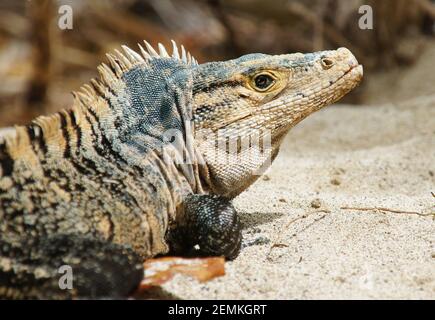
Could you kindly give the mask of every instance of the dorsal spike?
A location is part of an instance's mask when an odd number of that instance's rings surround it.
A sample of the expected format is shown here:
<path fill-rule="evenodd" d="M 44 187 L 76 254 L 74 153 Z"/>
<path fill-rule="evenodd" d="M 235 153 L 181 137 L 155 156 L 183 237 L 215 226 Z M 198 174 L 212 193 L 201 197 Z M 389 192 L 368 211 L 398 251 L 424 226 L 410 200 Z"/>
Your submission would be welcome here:
<path fill-rule="evenodd" d="M 115 49 L 116 56 L 118 59 L 120 65 L 124 70 L 130 68 L 132 65 L 131 61 L 122 53 L 117 49 Z"/>
<path fill-rule="evenodd" d="M 105 89 L 104 91 L 104 87 L 103 87 L 100 82 L 95 79 L 91 79 L 91 81 L 90 82 L 94 90 L 101 95 L 104 95 Z"/>
<path fill-rule="evenodd" d="M 100 76 L 101 80 L 107 84 L 110 83 L 111 79 L 113 79 L 115 76 L 108 66 L 104 63 L 103 63 L 97 67 L 97 69 L 100 74 Z"/>
<path fill-rule="evenodd" d="M 102 63 L 100 66 L 102 71 L 108 75 L 109 76 L 113 78 L 116 76 L 113 72 L 111 68 L 105 63 Z"/>
<path fill-rule="evenodd" d="M 134 63 L 136 62 L 140 62 L 144 63 L 145 61 L 142 57 L 142 56 L 137 53 L 133 50 L 128 47 L 129 46 L 123 45 L 122 44 L 122 48 L 124 51 L 126 56 L 129 58 L 130 62 Z"/>
<path fill-rule="evenodd" d="M 172 57 L 176 59 L 180 60 L 180 56 L 179 54 L 177 45 L 175 41 L 173 40 L 171 40 L 173 47 Z"/>
<path fill-rule="evenodd" d="M 101 64 L 101 65 L 97 67 L 98 70 L 100 74 L 100 76 L 102 80 L 106 85 L 110 86 L 111 83 L 116 80 L 116 76 L 110 68 L 104 63 Z"/>
<path fill-rule="evenodd" d="M 122 71 L 121 67 L 120 67 L 118 62 L 116 61 L 116 57 L 115 57 L 111 54 L 106 54 L 107 57 L 109 61 L 111 66 L 115 72 L 115 73 L 117 77 L 121 77 L 122 73 Z"/>
<path fill-rule="evenodd" d="M 164 46 L 160 43 L 158 43 L 159 54 L 147 41 L 144 40 L 145 47 L 139 43 L 140 53 L 135 51 L 124 45 L 121 46 L 122 50 L 115 49 L 113 53 L 107 53 L 106 55 L 109 63 L 101 63 L 97 68 L 100 75 L 98 79 L 92 79 L 90 83 L 92 85 L 83 86 L 81 91 L 83 95 L 88 96 L 91 98 L 97 95 L 101 95 L 103 96 L 108 94 L 107 88 L 113 88 L 125 72 L 129 70 L 134 66 L 140 64 L 148 64 L 150 60 L 161 58 L 167 58 L 177 60 L 189 65 L 197 65 L 198 63 L 196 59 L 181 45 L 180 49 L 174 40 L 171 40 L 172 46 L 172 55 L 170 56 Z M 80 101 L 84 101 L 84 98 L 78 95 L 78 92 L 76 95 Z"/>
<path fill-rule="evenodd" d="M 192 64 L 192 57 L 190 53 L 191 52 L 187 52 L 187 62 L 189 65 Z"/>
<path fill-rule="evenodd" d="M 90 102 L 90 97 L 84 93 L 79 91 L 78 93 L 77 91 L 77 95 L 80 101 L 84 104 L 86 104 Z"/>
<path fill-rule="evenodd" d="M 160 57 L 168 58 L 170 57 L 163 44 L 159 43 L 158 42 L 159 54 L 160 52 Z"/>
<path fill-rule="evenodd" d="M 82 89 L 86 94 L 90 96 L 94 96 L 95 94 L 95 90 L 88 84 L 84 84 L 82 87 Z"/>
<path fill-rule="evenodd" d="M 187 60 L 186 51 L 183 45 L 181 45 L 181 52 L 182 52 L 181 56 L 181 60 L 185 63 L 187 63 Z"/>
<path fill-rule="evenodd" d="M 142 55 L 145 59 L 146 60 L 150 60 L 152 58 L 148 52 L 140 45 L 142 44 L 138 44 L 139 47 Z"/>
<path fill-rule="evenodd" d="M 159 55 L 155 50 L 148 42 L 144 40 L 145 45 L 148 51 L 152 58 L 153 57 L 159 57 Z"/>

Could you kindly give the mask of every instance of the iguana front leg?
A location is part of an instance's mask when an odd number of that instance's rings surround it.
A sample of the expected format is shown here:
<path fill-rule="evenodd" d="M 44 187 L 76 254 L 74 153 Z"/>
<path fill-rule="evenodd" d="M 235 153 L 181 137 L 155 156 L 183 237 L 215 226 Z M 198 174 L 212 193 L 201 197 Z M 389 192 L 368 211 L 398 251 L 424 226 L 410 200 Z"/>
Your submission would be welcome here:
<path fill-rule="evenodd" d="M 228 259 L 234 259 L 238 254 L 240 250 L 242 237 L 241 229 L 241 225 L 236 211 L 230 200 L 222 196 L 210 195 L 199 195 L 195 194 L 187 197 L 184 202 L 184 213 L 181 221 L 175 230 L 172 231 L 169 237 L 169 241 L 172 250 L 172 254 L 182 254 L 194 256 L 224 256 Z"/>

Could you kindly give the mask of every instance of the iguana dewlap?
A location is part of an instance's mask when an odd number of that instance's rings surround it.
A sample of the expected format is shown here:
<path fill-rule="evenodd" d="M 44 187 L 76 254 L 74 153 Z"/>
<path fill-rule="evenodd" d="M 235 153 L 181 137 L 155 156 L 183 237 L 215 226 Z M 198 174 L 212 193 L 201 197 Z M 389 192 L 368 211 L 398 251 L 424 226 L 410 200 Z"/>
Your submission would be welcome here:
<path fill-rule="evenodd" d="M 17 126 L 14 133 L 0 140 L 0 297 L 15 298 L 124 297 L 135 288 L 143 275 L 142 260 L 161 254 L 222 255 L 233 259 L 240 251 L 241 235 L 240 223 L 231 201 L 258 178 L 260 170 L 276 157 L 281 141 L 290 128 L 315 111 L 338 100 L 357 85 L 363 76 L 362 68 L 350 51 L 344 48 L 307 54 L 300 53 L 279 55 L 249 54 L 233 60 L 199 64 L 181 46 L 181 54 L 174 42 L 172 56 L 159 44 L 159 54 L 147 42 L 145 51 L 141 46 L 141 55 L 124 46 L 124 52 L 108 56 L 111 64 L 98 66 L 100 78 L 92 81 L 76 94 L 72 108 L 52 115 L 39 117 L 27 126 Z M 72 266 L 75 287 L 70 291 L 59 288 L 59 268 L 64 265 Z M 252 143 L 254 135 L 263 143 Z"/>

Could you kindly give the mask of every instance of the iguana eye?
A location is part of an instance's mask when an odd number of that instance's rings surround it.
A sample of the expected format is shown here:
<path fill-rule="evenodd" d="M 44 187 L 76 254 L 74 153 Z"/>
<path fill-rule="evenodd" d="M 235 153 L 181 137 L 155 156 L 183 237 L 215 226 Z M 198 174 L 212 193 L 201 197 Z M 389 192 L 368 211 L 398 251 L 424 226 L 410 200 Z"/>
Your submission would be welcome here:
<path fill-rule="evenodd" d="M 274 84 L 275 80 L 273 77 L 268 74 L 260 74 L 256 76 L 255 75 L 254 81 L 255 87 L 260 91 L 264 91 L 271 87 Z"/>

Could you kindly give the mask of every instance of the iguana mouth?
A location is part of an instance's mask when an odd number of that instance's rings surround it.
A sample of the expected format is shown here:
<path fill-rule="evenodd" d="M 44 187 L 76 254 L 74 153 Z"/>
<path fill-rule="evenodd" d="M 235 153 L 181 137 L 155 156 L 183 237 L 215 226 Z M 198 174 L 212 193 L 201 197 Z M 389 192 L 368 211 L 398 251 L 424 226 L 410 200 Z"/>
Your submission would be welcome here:
<path fill-rule="evenodd" d="M 326 89 L 336 84 L 342 80 L 345 79 L 352 78 L 353 76 L 355 84 L 358 84 L 361 80 L 363 76 L 363 66 L 360 64 L 356 64 L 358 65 L 350 66 L 350 67 L 343 75 L 338 78 L 333 82 L 330 83 L 330 85 L 323 89 Z"/>
<path fill-rule="evenodd" d="M 363 66 L 360 64 L 359 64 L 355 66 L 351 66 L 351 68 L 341 77 L 338 79 L 345 77 L 351 73 L 358 75 L 360 79 L 359 80 L 363 77 Z"/>

